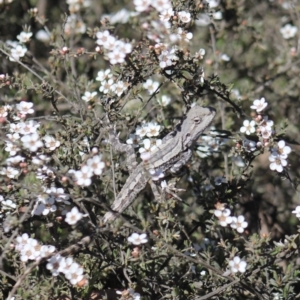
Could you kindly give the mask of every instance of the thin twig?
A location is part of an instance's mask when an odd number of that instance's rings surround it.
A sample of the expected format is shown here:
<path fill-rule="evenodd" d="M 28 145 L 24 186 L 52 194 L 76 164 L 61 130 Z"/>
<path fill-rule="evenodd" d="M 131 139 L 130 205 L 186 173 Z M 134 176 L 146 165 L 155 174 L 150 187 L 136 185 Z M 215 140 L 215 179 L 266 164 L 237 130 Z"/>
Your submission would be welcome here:
<path fill-rule="evenodd" d="M 20 64 L 22 66 L 43 82 L 44 80 L 41 76 L 34 71 L 25 64 L 23 63 L 19 60 L 17 60 L 16 63 Z M 56 94 L 57 94 L 67 101 L 68 102 L 69 102 L 66 96 L 65 96 L 59 91 L 53 88 Z M 0 48 L 0 51 L 7 56 L 10 57 L 10 54 L 4 50 Z M 3 44 L 2 42 L 2 46 L 4 46 Z"/>
<path fill-rule="evenodd" d="M 229 287 L 239 282 L 241 280 L 238 278 L 233 281 L 225 285 L 210 293 L 204 296 L 200 297 L 197 297 L 193 299 L 196 300 L 205 300 L 210 298 L 215 295 L 219 294 L 225 290 Z"/>

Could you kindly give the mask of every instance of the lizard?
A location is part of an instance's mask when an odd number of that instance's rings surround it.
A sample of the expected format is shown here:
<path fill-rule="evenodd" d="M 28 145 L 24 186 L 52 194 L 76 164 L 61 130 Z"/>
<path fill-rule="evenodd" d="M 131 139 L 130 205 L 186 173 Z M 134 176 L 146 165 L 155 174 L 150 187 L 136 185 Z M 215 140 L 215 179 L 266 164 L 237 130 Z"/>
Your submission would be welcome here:
<path fill-rule="evenodd" d="M 121 143 L 115 133 L 111 131 L 109 135 L 109 141 L 116 151 L 122 152 L 126 152 L 127 156 L 126 160 L 130 174 L 121 190 L 111 206 L 111 211 L 107 212 L 102 219 L 103 224 L 110 222 L 116 219 L 117 215 L 121 213 L 132 204 L 137 196 L 146 186 L 149 181 L 159 179 L 178 173 L 183 166 L 188 162 L 192 155 L 192 149 L 195 143 L 201 134 L 210 124 L 215 116 L 216 112 L 214 108 L 210 107 L 203 107 L 196 105 L 189 110 L 181 124 L 177 125 L 175 130 L 166 135 L 162 140 L 162 143 L 157 150 L 139 164 L 136 161 L 136 157 L 133 146 Z M 154 194 L 157 192 L 153 189 Z"/>

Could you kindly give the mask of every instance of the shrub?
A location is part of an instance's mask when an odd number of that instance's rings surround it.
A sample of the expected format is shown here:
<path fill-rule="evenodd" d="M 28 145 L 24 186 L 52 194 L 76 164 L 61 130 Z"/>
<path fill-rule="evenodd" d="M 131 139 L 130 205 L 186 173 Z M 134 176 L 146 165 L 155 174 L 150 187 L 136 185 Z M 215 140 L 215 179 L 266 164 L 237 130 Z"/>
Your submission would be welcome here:
<path fill-rule="evenodd" d="M 9 1 L 1 2 L 1 92 L 0 121 L 2 125 L 1 142 L 0 196 L 1 246 L 1 295 L 3 299 L 293 299 L 299 298 L 298 275 L 299 226 L 300 210 L 298 195 L 299 169 L 297 161 L 299 66 L 299 8 L 296 1 L 192 1 L 176 0 L 90 1 Z M 186 113 L 196 105 L 214 107 L 217 113 L 210 128 L 196 141 L 192 157 L 179 172 L 171 176 L 167 170 L 175 164 L 166 155 L 175 156 L 171 146 L 168 155 L 161 151 L 173 130 L 179 127 Z M 154 153 L 160 153 L 166 170 L 156 169 L 149 175 L 147 162 Z M 111 211 L 110 205 L 121 196 L 128 201 L 135 200 L 123 211 Z M 112 213 L 116 220 L 108 222 L 102 216 Z M 154 193 L 142 183 L 148 180 Z"/>

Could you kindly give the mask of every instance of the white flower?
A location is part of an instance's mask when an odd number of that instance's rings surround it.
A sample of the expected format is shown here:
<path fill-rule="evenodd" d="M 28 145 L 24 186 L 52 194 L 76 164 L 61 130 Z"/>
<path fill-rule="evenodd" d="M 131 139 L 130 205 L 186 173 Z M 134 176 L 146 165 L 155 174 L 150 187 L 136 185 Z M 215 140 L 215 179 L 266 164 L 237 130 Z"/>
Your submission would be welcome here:
<path fill-rule="evenodd" d="M 225 209 L 223 210 L 216 210 L 215 209 L 214 214 L 219 220 L 219 224 L 224 227 L 225 227 L 232 222 L 232 217 L 230 216 L 231 212 L 230 209 Z"/>
<path fill-rule="evenodd" d="M 246 262 L 241 260 L 240 257 L 236 256 L 233 258 L 234 259 L 229 261 L 230 272 L 232 273 L 236 273 L 239 272 L 244 273 L 246 270 L 247 263 Z"/>
<path fill-rule="evenodd" d="M 49 150 L 53 151 L 54 150 L 60 146 L 60 142 L 53 137 L 48 135 L 43 138 L 45 141 L 45 146 L 50 149 Z"/>
<path fill-rule="evenodd" d="M 102 70 L 97 73 L 97 75 L 96 80 L 102 82 L 111 78 L 112 78 L 113 74 L 112 74 L 110 69 L 106 69 L 105 71 Z"/>
<path fill-rule="evenodd" d="M 93 170 L 88 166 L 86 165 L 82 167 L 81 170 L 77 171 L 74 173 L 76 180 L 77 184 L 80 186 L 88 186 L 92 183 L 91 178 L 93 175 Z"/>
<path fill-rule="evenodd" d="M 176 50 L 177 49 L 173 48 L 170 50 L 163 50 L 159 56 L 158 57 L 160 63 L 159 64 L 161 68 L 165 68 L 170 66 L 174 64 L 175 63 L 174 61 L 178 60 L 178 57 L 176 55 Z"/>
<path fill-rule="evenodd" d="M 149 137 L 158 136 L 159 134 L 159 132 L 161 128 L 162 127 L 155 122 L 151 122 L 149 123 L 148 124 L 147 134 L 145 134 Z"/>
<path fill-rule="evenodd" d="M 17 206 L 13 201 L 9 199 L 5 200 L 1 200 L 0 198 L 1 207 L 2 206 L 1 208 L 4 210 L 12 210 L 16 208 Z"/>
<path fill-rule="evenodd" d="M 274 124 L 274 123 L 273 121 L 268 119 L 268 116 L 264 116 L 259 125 L 261 126 L 259 128 L 263 127 L 267 127 L 271 128 Z"/>
<path fill-rule="evenodd" d="M 123 55 L 128 54 L 132 52 L 132 45 L 130 43 L 126 43 L 120 40 L 117 40 L 115 43 L 116 52 L 117 51 L 124 53 L 125 54 Z"/>
<path fill-rule="evenodd" d="M 294 37 L 297 33 L 298 32 L 298 28 L 295 26 L 290 25 L 292 24 L 286 24 L 285 26 L 280 29 L 280 31 L 284 39 L 289 39 Z"/>
<path fill-rule="evenodd" d="M 51 245 L 43 245 L 40 250 L 40 257 L 42 258 L 47 256 L 56 251 L 56 250 L 55 246 Z"/>
<path fill-rule="evenodd" d="M 272 153 L 269 157 L 269 161 L 271 162 L 270 167 L 271 170 L 276 170 L 278 172 L 282 172 L 284 167 L 287 166 L 287 162 L 286 159 L 282 158 L 281 156 L 277 155 L 274 153 Z"/>
<path fill-rule="evenodd" d="M 111 86 L 111 91 L 118 95 L 120 97 L 126 89 L 127 89 L 128 85 L 127 83 L 122 81 L 118 81 L 117 83 Z"/>
<path fill-rule="evenodd" d="M 4 169 L 0 170 L 0 174 L 3 175 L 7 176 L 8 178 L 12 178 L 12 179 L 18 176 L 19 172 L 20 171 L 12 167 L 8 166 L 7 168 L 2 168 Z"/>
<path fill-rule="evenodd" d="M 232 217 L 232 222 L 230 226 L 234 229 L 236 229 L 239 233 L 243 233 L 244 231 L 244 227 L 245 229 L 248 225 L 248 224 L 245 220 L 244 216 L 241 215 L 237 217 Z"/>
<path fill-rule="evenodd" d="M 197 16 L 199 17 L 195 20 L 195 24 L 198 26 L 207 26 L 211 23 L 210 16 L 208 14 L 204 13 L 201 13 Z"/>
<path fill-rule="evenodd" d="M 9 123 L 9 131 L 15 134 L 16 133 L 20 133 L 21 127 L 20 128 L 20 123 L 14 124 L 15 123 L 11 123 L 10 125 Z"/>
<path fill-rule="evenodd" d="M 136 129 L 136 135 L 140 137 L 141 138 L 145 136 L 147 134 L 148 130 L 148 124 L 143 123 L 142 126 L 138 126 Z"/>
<path fill-rule="evenodd" d="M 70 33 L 77 34 L 82 34 L 86 32 L 86 27 L 85 23 L 82 22 L 82 18 L 77 14 L 73 14 L 69 16 L 68 16 L 64 29 L 65 33 L 68 35 L 72 34 Z"/>
<path fill-rule="evenodd" d="M 50 160 L 50 158 L 48 156 L 38 153 L 36 155 L 32 157 L 32 160 L 31 160 L 33 164 L 40 165 L 44 164 L 44 162 L 46 162 Z"/>
<path fill-rule="evenodd" d="M 55 199 L 52 197 L 50 197 L 46 194 L 42 195 L 39 195 L 37 199 L 38 201 L 36 207 L 33 209 L 32 214 L 33 215 L 47 215 L 51 212 L 55 212 L 57 210 L 57 206 L 55 204 Z"/>
<path fill-rule="evenodd" d="M 5 118 L 12 109 L 13 108 L 9 105 L 3 105 L 5 106 L 0 106 L 0 116 L 1 118 Z"/>
<path fill-rule="evenodd" d="M 249 107 L 252 109 L 255 109 L 258 113 L 262 111 L 267 107 L 268 103 L 266 102 L 264 97 L 260 98 L 262 99 L 258 99 L 254 100 L 253 105 Z"/>
<path fill-rule="evenodd" d="M 25 160 L 25 158 L 19 155 L 16 156 L 7 158 L 6 160 L 6 164 L 9 165 L 16 165 Z"/>
<path fill-rule="evenodd" d="M 110 34 L 108 30 L 103 31 L 105 32 L 97 32 L 96 35 L 97 39 L 96 43 L 99 45 L 103 45 L 107 42 L 109 37 L 110 37 Z"/>
<path fill-rule="evenodd" d="M 105 94 L 107 94 L 111 89 L 114 84 L 114 80 L 112 79 L 107 79 L 109 80 L 104 80 L 100 83 L 102 84 L 100 88 L 99 87 L 99 91 Z"/>
<path fill-rule="evenodd" d="M 112 50 L 114 51 L 109 52 L 107 56 L 108 56 L 109 60 L 112 65 L 119 63 L 121 63 L 125 62 L 126 53 L 119 51 L 120 50 L 116 48 L 116 49 Z"/>
<path fill-rule="evenodd" d="M 39 128 L 40 124 L 37 122 L 33 120 L 31 120 L 24 122 L 20 122 L 19 125 L 19 133 L 25 135 L 29 134 L 36 133 L 38 128 Z"/>
<path fill-rule="evenodd" d="M 297 206 L 295 210 L 292 211 L 292 213 L 296 214 L 296 217 L 299 218 L 300 218 L 300 206 Z"/>
<path fill-rule="evenodd" d="M 65 274 L 66 278 L 71 282 L 71 284 L 75 285 L 79 282 L 84 278 L 83 272 L 84 272 L 83 268 L 78 265 L 77 263 L 74 263 L 70 266 L 70 268 L 69 272 Z M 75 265 L 75 264 L 76 264 L 76 268 Z"/>
<path fill-rule="evenodd" d="M 295 9 L 295 5 L 297 1 L 297 0 L 290 0 L 286 1 L 280 2 L 282 7 L 287 10 Z M 274 298 L 273 300 L 275 300 Z"/>
<path fill-rule="evenodd" d="M 43 180 L 49 179 L 53 180 L 56 177 L 52 170 L 51 170 L 46 166 L 41 167 L 43 168 L 38 168 L 36 172 L 36 178 Z"/>
<path fill-rule="evenodd" d="M 37 256 L 36 254 L 35 256 L 35 251 L 33 250 L 31 246 L 26 244 L 20 251 L 20 257 L 21 261 L 26 262 L 31 259 L 35 259 Z"/>
<path fill-rule="evenodd" d="M 158 146 L 160 146 L 162 142 L 163 141 L 159 139 L 157 140 L 144 139 L 142 142 L 143 142 L 144 146 L 139 149 L 139 152 L 142 154 L 146 152 L 151 154 L 155 152 L 158 148 Z"/>
<path fill-rule="evenodd" d="M 35 35 L 36 39 L 40 41 L 45 43 L 50 41 L 50 35 L 44 30 L 42 29 L 38 31 Z"/>
<path fill-rule="evenodd" d="M 230 58 L 227 54 L 223 53 L 220 55 L 220 59 L 227 62 L 230 61 Z"/>
<path fill-rule="evenodd" d="M 151 3 L 152 7 L 153 7 L 159 12 L 161 12 L 167 10 L 172 9 L 172 5 L 170 1 L 171 0 L 153 0 Z"/>
<path fill-rule="evenodd" d="M 48 262 L 46 266 L 47 269 L 50 270 L 53 276 L 58 276 L 61 271 L 62 267 L 63 266 L 61 266 L 64 259 L 65 258 L 60 255 L 61 254 L 57 254 L 48 259 Z"/>
<path fill-rule="evenodd" d="M 140 300 L 141 299 L 141 295 L 140 294 L 135 292 L 133 289 L 130 288 L 128 289 L 130 296 L 131 294 L 132 300 Z"/>
<path fill-rule="evenodd" d="M 135 292 L 133 289 L 129 288 L 128 290 L 120 291 L 116 291 L 116 295 L 117 294 L 121 295 L 121 299 L 139 300 L 141 299 L 141 298 L 140 294 Z M 127 297 L 130 295 L 130 298 Z"/>
<path fill-rule="evenodd" d="M 227 181 L 225 177 L 221 176 L 217 176 L 218 177 L 215 177 L 214 181 L 216 186 L 217 185 L 221 185 L 223 183 L 227 183 Z"/>
<path fill-rule="evenodd" d="M 17 236 L 16 239 L 16 250 L 21 251 L 26 244 L 28 244 L 30 239 L 31 239 L 27 233 L 23 233 L 22 236 Z"/>
<path fill-rule="evenodd" d="M 273 298 L 271 299 L 274 300 L 283 300 L 283 296 L 279 293 L 272 293 Z M 283 7 L 283 4 L 282 5 Z"/>
<path fill-rule="evenodd" d="M 65 222 L 69 224 L 69 225 L 73 225 L 77 223 L 78 221 L 84 217 L 85 216 L 81 213 L 79 211 L 77 207 L 73 207 L 71 211 L 66 214 Z"/>
<path fill-rule="evenodd" d="M 245 151 L 250 152 L 252 152 L 256 150 L 256 143 L 253 141 L 246 139 L 244 140 L 243 141 L 243 146 L 245 150 Z"/>
<path fill-rule="evenodd" d="M 177 30 L 178 37 L 183 40 L 187 42 L 189 42 L 193 37 L 193 33 L 185 31 L 184 29 L 179 27 Z"/>
<path fill-rule="evenodd" d="M 157 99 L 158 103 L 162 106 L 164 107 L 168 105 L 171 101 L 171 98 L 169 96 L 163 95 L 162 95 L 160 99 Z"/>
<path fill-rule="evenodd" d="M 65 274 L 69 274 L 68 273 L 73 271 L 80 266 L 75 262 L 74 262 L 72 257 L 68 256 L 70 257 L 64 257 L 63 261 L 61 263 L 61 272 Z"/>
<path fill-rule="evenodd" d="M 116 49 L 116 41 L 117 41 L 115 37 L 113 36 L 108 36 L 106 41 L 103 43 L 103 47 L 107 50 L 115 51 Z"/>
<path fill-rule="evenodd" d="M 173 15 L 174 17 L 174 12 L 172 8 L 169 8 L 169 9 L 161 11 L 161 15 L 160 13 L 159 17 L 162 22 L 168 22 Z"/>
<path fill-rule="evenodd" d="M 26 244 L 24 245 L 20 251 L 21 258 L 20 256 L 21 261 L 25 262 L 29 260 L 34 260 L 40 257 L 40 252 L 41 246 L 36 239 L 34 239 L 30 238 Z"/>
<path fill-rule="evenodd" d="M 277 144 L 277 148 L 273 149 L 272 150 L 273 155 L 276 156 L 276 155 L 280 156 L 280 158 L 286 159 L 290 153 L 291 152 L 291 148 L 290 147 L 285 145 L 285 141 L 284 140 L 280 140 Z"/>
<path fill-rule="evenodd" d="M 86 91 L 82 97 L 80 98 L 86 102 L 88 102 L 92 100 L 97 94 L 97 92 L 92 92 Z"/>
<path fill-rule="evenodd" d="M 11 49 L 11 56 L 9 57 L 10 61 L 17 61 L 22 57 L 24 57 L 26 52 L 27 52 L 27 48 L 26 47 L 21 45 L 17 45 L 16 47 Z"/>
<path fill-rule="evenodd" d="M 241 97 L 240 91 L 237 89 L 232 89 L 231 92 L 234 97 L 238 99 L 242 98 Z"/>
<path fill-rule="evenodd" d="M 215 8 L 216 7 L 220 4 L 220 0 L 206 0 L 206 2 L 208 2 L 210 8 Z"/>
<path fill-rule="evenodd" d="M 147 80 L 143 85 L 143 86 L 147 91 L 148 89 L 149 94 L 151 94 L 155 92 L 159 86 L 159 83 L 154 81 L 151 79 L 147 79 Z"/>
<path fill-rule="evenodd" d="M 265 139 L 269 139 L 271 136 L 273 132 L 272 128 L 267 126 L 263 127 L 265 126 L 259 126 L 260 133 L 264 140 Z"/>
<path fill-rule="evenodd" d="M 21 32 L 17 37 L 17 39 L 21 42 L 19 43 L 24 43 L 29 42 L 32 35 L 32 32 Z"/>
<path fill-rule="evenodd" d="M 16 155 L 17 153 L 20 149 L 14 142 L 6 142 L 5 149 L 5 151 L 9 152 L 9 155 L 12 156 Z"/>
<path fill-rule="evenodd" d="M 150 154 L 151 150 L 150 151 L 151 147 L 151 143 L 150 139 L 145 139 L 142 141 L 144 145 L 144 147 L 141 147 L 139 150 L 140 153 L 149 152 Z"/>
<path fill-rule="evenodd" d="M 21 138 L 21 140 L 23 144 L 24 148 L 30 149 L 28 150 L 35 153 L 38 149 L 39 148 L 43 146 L 43 144 L 39 137 L 38 133 L 34 133 L 32 134 L 26 135 Z"/>
<path fill-rule="evenodd" d="M 127 23 L 132 16 L 137 16 L 138 13 L 129 11 L 124 8 L 114 13 L 107 15 L 102 15 L 101 20 L 108 19 L 110 24 L 114 24 L 119 23 L 123 24 Z"/>
<path fill-rule="evenodd" d="M 15 48 L 20 44 L 16 41 L 7 40 L 6 43 L 9 47 Z"/>
<path fill-rule="evenodd" d="M 145 243 L 147 243 L 148 242 L 147 235 L 146 233 L 139 234 L 137 233 L 132 233 L 132 235 L 128 237 L 128 242 L 129 242 L 135 245 L 139 245 Z"/>
<path fill-rule="evenodd" d="M 19 133 L 15 133 L 11 134 L 8 134 L 6 135 L 8 139 L 12 142 L 15 142 L 19 140 L 20 138 L 20 137 Z"/>
<path fill-rule="evenodd" d="M 141 12 L 147 10 L 152 3 L 151 0 L 134 0 L 133 2 L 135 6 L 135 10 L 139 12 Z"/>
<path fill-rule="evenodd" d="M 81 6 L 85 7 L 89 7 L 91 5 L 91 1 L 89 0 L 68 0 L 66 1 L 69 6 L 70 13 L 73 14 L 78 11 L 80 10 Z"/>
<path fill-rule="evenodd" d="M 180 20 L 184 23 L 189 23 L 191 20 L 191 14 L 188 12 L 184 11 L 180 11 L 179 13 L 178 11 L 178 16 Z"/>
<path fill-rule="evenodd" d="M 105 164 L 102 160 L 102 155 L 97 155 L 93 157 L 88 159 L 87 161 L 87 165 L 90 169 L 95 175 L 101 175 L 103 171 L 104 167 L 105 169 Z"/>
<path fill-rule="evenodd" d="M 18 104 L 16 104 L 16 107 L 19 112 L 23 115 L 31 114 L 34 113 L 33 104 L 32 102 L 28 102 L 22 101 Z"/>
<path fill-rule="evenodd" d="M 223 16 L 221 11 L 217 11 L 213 13 L 213 18 L 216 20 L 221 20 Z"/>
<path fill-rule="evenodd" d="M 200 59 L 204 59 L 203 58 L 206 52 L 206 50 L 202 48 L 200 48 L 198 52 L 200 56 Z"/>
<path fill-rule="evenodd" d="M 53 186 L 49 189 L 46 189 L 46 193 L 51 197 L 57 202 L 63 202 L 63 203 L 68 205 L 71 203 L 67 200 L 69 199 L 69 195 L 65 194 L 64 189 L 62 188 L 57 188 Z"/>
<path fill-rule="evenodd" d="M 255 132 L 255 122 L 254 120 L 250 121 L 246 120 L 243 123 L 243 127 L 240 128 L 240 130 L 241 132 L 247 134 L 245 135 L 250 135 L 250 134 Z"/>

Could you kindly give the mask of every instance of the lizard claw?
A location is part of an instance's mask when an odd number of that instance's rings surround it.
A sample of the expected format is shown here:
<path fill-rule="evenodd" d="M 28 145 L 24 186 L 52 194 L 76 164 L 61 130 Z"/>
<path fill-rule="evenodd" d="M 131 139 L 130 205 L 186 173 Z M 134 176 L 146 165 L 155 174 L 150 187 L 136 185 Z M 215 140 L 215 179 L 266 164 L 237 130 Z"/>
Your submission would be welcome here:
<path fill-rule="evenodd" d="M 166 193 L 170 194 L 175 198 L 180 201 L 183 201 L 180 197 L 175 194 L 176 193 L 181 192 L 186 190 L 184 189 L 178 189 L 173 186 L 169 186 L 166 182 L 165 180 L 161 182 L 162 191 Z"/>

